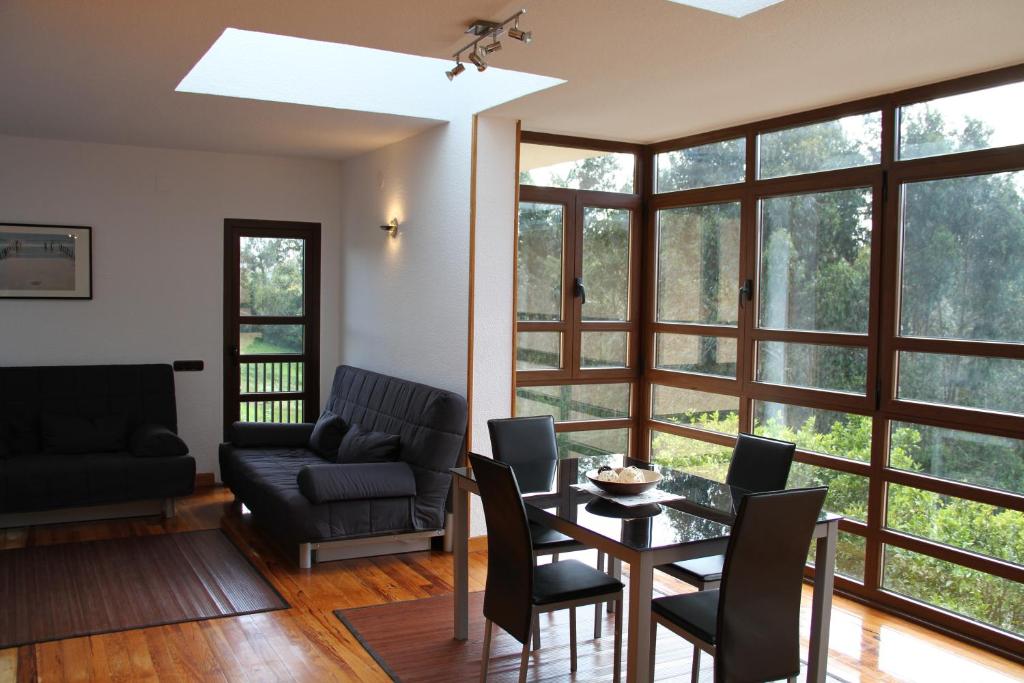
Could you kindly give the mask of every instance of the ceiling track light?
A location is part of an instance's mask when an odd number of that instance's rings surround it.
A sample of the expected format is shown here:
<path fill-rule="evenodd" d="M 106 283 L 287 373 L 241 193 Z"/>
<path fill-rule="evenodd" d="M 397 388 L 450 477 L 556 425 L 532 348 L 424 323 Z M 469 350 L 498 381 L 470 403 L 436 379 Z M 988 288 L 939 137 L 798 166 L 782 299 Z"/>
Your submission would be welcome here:
<path fill-rule="evenodd" d="M 494 22 L 479 20 L 470 25 L 466 32 L 478 36 L 453 54 L 456 63 L 454 67 L 446 72 L 446 76 L 450 81 L 466 70 L 462 61 L 464 52 L 468 54 L 468 61 L 474 64 L 479 72 L 485 71 L 488 67 L 486 57 L 502 49 L 502 44 L 499 39 L 503 32 L 511 38 L 527 44 L 532 41 L 532 32 L 519 29 L 519 21 L 521 16 L 526 13 L 526 9 L 522 9 L 502 22 Z M 480 43 L 489 38 L 491 42 L 487 44 Z M 508 23 L 513 25 L 506 30 Z"/>

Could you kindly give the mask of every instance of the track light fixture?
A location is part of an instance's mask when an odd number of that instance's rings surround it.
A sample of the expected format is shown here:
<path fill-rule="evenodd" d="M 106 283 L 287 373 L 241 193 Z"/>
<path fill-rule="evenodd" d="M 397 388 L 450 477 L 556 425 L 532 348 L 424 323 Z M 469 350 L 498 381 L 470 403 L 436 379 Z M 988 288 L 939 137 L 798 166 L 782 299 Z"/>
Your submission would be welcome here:
<path fill-rule="evenodd" d="M 515 14 L 501 22 L 493 22 L 479 19 L 469 26 L 466 32 L 477 37 L 453 54 L 456 64 L 451 70 L 445 72 L 450 81 L 463 72 L 466 68 L 462 62 L 464 52 L 468 55 L 468 61 L 475 65 L 479 72 L 485 71 L 488 66 L 486 57 L 502 49 L 502 44 L 498 38 L 505 32 L 509 37 L 527 44 L 532 41 L 532 32 L 520 30 L 519 25 L 520 17 L 526 13 L 526 9 L 522 9 Z M 490 38 L 490 43 L 482 45 L 481 41 Z M 512 27 L 505 29 L 511 23 Z"/>

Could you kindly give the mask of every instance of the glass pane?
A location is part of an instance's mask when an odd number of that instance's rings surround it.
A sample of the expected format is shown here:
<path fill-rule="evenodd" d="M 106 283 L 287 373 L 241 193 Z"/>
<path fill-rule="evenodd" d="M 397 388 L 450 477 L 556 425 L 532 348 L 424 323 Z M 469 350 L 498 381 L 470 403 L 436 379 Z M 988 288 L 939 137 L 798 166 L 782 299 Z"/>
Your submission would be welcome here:
<path fill-rule="evenodd" d="M 789 478 L 787 484 L 787 488 L 794 488 L 828 486 L 829 489 L 824 506 L 825 510 L 864 522 L 867 518 L 868 492 L 868 477 L 852 474 L 799 462 L 793 462 Z"/>
<path fill-rule="evenodd" d="M 724 482 L 732 456 L 732 448 L 684 437 L 669 433 L 651 430 L 651 460 L 656 464 L 678 470 L 688 472 L 717 481 Z"/>
<path fill-rule="evenodd" d="M 1024 584 L 886 544 L 884 548 L 883 588 L 996 627 L 1024 637 Z"/>
<path fill-rule="evenodd" d="M 737 361 L 737 342 L 736 338 L 655 333 L 655 365 L 656 369 L 720 376 L 734 379 L 736 375 Z"/>
<path fill-rule="evenodd" d="M 299 399 L 293 400 L 257 401 L 243 401 L 240 405 L 240 420 L 244 422 L 300 423 L 304 421 L 303 408 L 303 401 Z"/>
<path fill-rule="evenodd" d="M 240 326 L 239 331 L 240 353 L 244 355 L 300 354 L 304 352 L 304 325 L 298 324 L 250 324 Z"/>
<path fill-rule="evenodd" d="M 517 370 L 543 370 L 560 369 L 562 365 L 562 332 L 517 332 Z"/>
<path fill-rule="evenodd" d="M 881 142 L 881 112 L 871 112 L 829 121 L 762 134 L 758 136 L 758 178 L 770 178 L 856 167 L 879 163 Z"/>
<path fill-rule="evenodd" d="M 1010 84 L 899 107 L 900 138 L 898 154 L 900 159 L 907 159 L 962 152 L 1024 143 L 1024 82 Z"/>
<path fill-rule="evenodd" d="M 243 236 L 240 240 L 240 316 L 300 316 L 304 314 L 304 273 L 305 239 L 251 237 Z"/>
<path fill-rule="evenodd" d="M 628 332 L 605 331 L 581 332 L 581 367 L 590 369 L 599 368 L 621 368 L 627 366 L 628 342 Z"/>
<path fill-rule="evenodd" d="M 727 434 L 737 434 L 739 426 L 739 397 L 729 396 L 661 385 L 652 385 L 652 419 Z"/>
<path fill-rule="evenodd" d="M 635 156 L 629 153 L 615 153 L 593 150 L 523 143 L 520 147 L 520 184 L 549 187 L 628 193 L 634 192 Z"/>
<path fill-rule="evenodd" d="M 757 342 L 758 351 L 756 377 L 759 382 L 864 394 L 866 389 L 867 363 L 867 349 L 862 348 L 779 342 Z"/>
<path fill-rule="evenodd" d="M 1024 392 L 1019 391 L 1024 384 L 1024 361 L 1012 359 L 911 352 L 899 352 L 898 395 L 901 399 L 941 405 L 955 406 L 1019 414 L 1024 414 Z"/>
<path fill-rule="evenodd" d="M 304 362 L 293 362 L 275 361 L 273 362 L 244 362 L 240 364 L 240 392 L 245 393 L 264 393 L 297 392 L 303 391 Z"/>
<path fill-rule="evenodd" d="M 563 205 L 521 202 L 519 211 L 517 266 L 517 319 L 527 321 L 556 321 L 562 319 L 562 265 L 564 210 Z"/>
<path fill-rule="evenodd" d="M 868 187 L 844 190 L 768 198 L 761 201 L 760 249 L 759 324 L 765 328 L 866 333 L 868 325 L 871 218 L 871 191 Z"/>
<path fill-rule="evenodd" d="M 738 138 L 732 140 L 724 141 L 663 153 L 656 155 L 656 192 L 660 193 L 743 182 L 745 178 L 745 138 Z"/>
<path fill-rule="evenodd" d="M 1024 171 L 1019 171 L 910 183 L 902 186 L 902 253 L 900 335 L 975 340 L 1024 341 L 1024 316 L 1020 315 L 1024 284 Z"/>
<path fill-rule="evenodd" d="M 1024 513 L 955 497 L 895 484 L 888 484 L 887 527 L 912 535 L 1017 564 L 1024 564 Z"/>
<path fill-rule="evenodd" d="M 629 417 L 631 384 L 585 384 L 583 385 L 569 385 L 526 387 L 519 387 L 516 391 L 516 416 L 552 415 L 557 422 L 608 419 L 620 419 Z"/>
<path fill-rule="evenodd" d="M 839 530 L 836 551 L 836 574 L 863 583 L 865 558 L 866 539 L 861 536 Z M 816 543 L 812 542 L 808 556 L 808 564 L 814 566 L 816 557 Z"/>
<path fill-rule="evenodd" d="M 657 321 L 672 322 L 735 325 L 737 321 L 740 223 L 740 204 L 736 202 L 670 209 L 658 211 L 657 306 Z"/>
<path fill-rule="evenodd" d="M 961 482 L 1024 494 L 1024 441 L 1008 438 L 901 422 L 891 422 L 889 466 L 895 468 Z"/>
<path fill-rule="evenodd" d="M 560 432 L 556 436 L 560 457 L 575 457 L 579 459 L 578 468 L 581 473 L 600 466 L 608 454 L 627 454 L 629 449 L 630 429 L 615 429 L 613 430 L 593 430 L 574 432 Z"/>
<path fill-rule="evenodd" d="M 586 302 L 582 307 L 582 319 L 589 321 L 628 321 L 630 240 L 630 225 L 631 211 L 624 209 L 585 207 L 583 233 L 583 280 L 586 290 Z"/>
<path fill-rule="evenodd" d="M 770 402 L 754 401 L 753 405 L 755 434 L 795 443 L 800 449 L 869 463 L 871 452 L 872 417 Z"/>

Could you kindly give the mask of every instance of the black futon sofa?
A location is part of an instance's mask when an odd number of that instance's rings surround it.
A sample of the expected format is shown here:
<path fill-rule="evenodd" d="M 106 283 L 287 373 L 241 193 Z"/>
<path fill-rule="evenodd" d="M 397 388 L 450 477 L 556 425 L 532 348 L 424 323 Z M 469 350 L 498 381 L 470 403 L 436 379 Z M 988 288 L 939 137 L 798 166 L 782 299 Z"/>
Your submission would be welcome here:
<path fill-rule="evenodd" d="M 196 463 L 178 436 L 174 379 L 171 365 L 111 365 L 93 366 L 0 367 L 0 527 L 120 515 L 110 505 L 152 500 L 152 505 L 120 506 L 124 514 L 145 514 L 163 511 L 166 516 L 173 515 L 173 499 L 194 492 Z M 52 512 L 65 508 L 92 508 L 73 512 Z"/>
<path fill-rule="evenodd" d="M 220 446 L 221 479 L 252 513 L 256 522 L 283 544 L 299 544 L 299 565 L 307 569 L 315 561 L 410 550 L 429 546 L 429 537 L 444 534 L 446 503 L 451 481 L 450 468 L 455 466 L 462 450 L 467 418 L 466 399 L 451 392 L 349 366 L 337 367 L 324 414 L 340 416 L 343 430 L 358 429 L 398 436 L 398 449 L 389 462 L 336 464 L 335 453 L 318 454 L 308 446 L 315 423 L 293 424 L 235 423 L 229 431 L 229 441 Z"/>

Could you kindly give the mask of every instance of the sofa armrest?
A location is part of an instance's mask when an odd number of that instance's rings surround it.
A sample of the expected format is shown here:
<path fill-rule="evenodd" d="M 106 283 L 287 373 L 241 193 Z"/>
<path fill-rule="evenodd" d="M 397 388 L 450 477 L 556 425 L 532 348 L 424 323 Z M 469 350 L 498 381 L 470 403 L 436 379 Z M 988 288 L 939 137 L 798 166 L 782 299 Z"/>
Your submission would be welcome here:
<path fill-rule="evenodd" d="M 409 465 L 403 462 L 383 463 L 321 464 L 304 466 L 298 473 L 298 483 L 300 491 L 310 502 L 317 504 L 335 501 L 414 496 L 416 492 L 416 483 L 414 475 Z"/>
<path fill-rule="evenodd" d="M 284 447 L 295 448 L 307 446 L 314 427 L 314 423 L 270 423 L 234 422 L 229 431 L 229 442 L 236 447 Z"/>
<path fill-rule="evenodd" d="M 133 433 L 130 439 L 130 447 L 132 454 L 138 457 L 169 457 L 184 456 L 189 453 L 189 449 L 182 439 L 173 431 L 161 425 L 149 423 L 139 426 Z"/>

